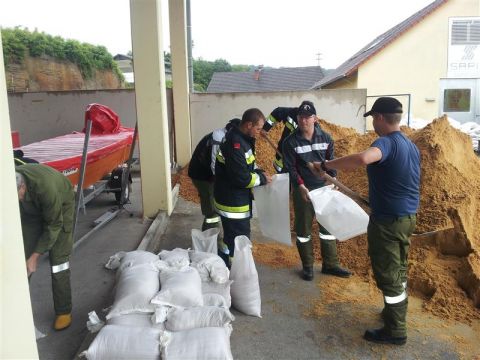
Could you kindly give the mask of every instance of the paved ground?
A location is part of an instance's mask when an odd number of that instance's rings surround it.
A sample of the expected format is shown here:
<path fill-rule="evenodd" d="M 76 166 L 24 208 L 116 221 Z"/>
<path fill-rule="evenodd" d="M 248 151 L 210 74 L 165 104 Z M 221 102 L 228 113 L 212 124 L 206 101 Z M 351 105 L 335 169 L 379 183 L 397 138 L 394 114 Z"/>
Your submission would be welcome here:
<path fill-rule="evenodd" d="M 403 347 L 377 345 L 365 342 L 361 337 L 365 329 L 381 325 L 378 316 L 381 307 L 359 303 L 327 303 L 321 282 L 336 281 L 340 287 L 365 295 L 370 290 L 359 278 L 337 279 L 320 275 L 317 268 L 316 281 L 307 283 L 299 279 L 297 270 L 285 269 L 275 270 L 265 266 L 258 266 L 262 297 L 262 318 L 246 316 L 233 310 L 235 317 L 231 342 L 232 353 L 235 359 L 421 359 L 473 359 L 476 344 L 480 343 L 480 334 L 471 327 L 457 323 L 448 324 L 421 311 L 421 300 L 412 298 L 409 314 L 410 323 L 408 344 Z M 137 247 L 149 225 L 140 218 L 140 207 L 138 202 L 139 184 L 135 178 L 132 202 L 133 218 L 124 213 L 80 246 L 74 254 L 72 262 L 72 281 L 74 301 L 74 324 L 67 330 L 58 333 L 52 330 L 53 311 L 47 262 L 43 263 L 31 286 L 35 322 L 40 331 L 47 333 L 47 337 L 38 340 L 40 359 L 72 359 L 82 344 L 88 346 L 86 325 L 88 311 L 95 310 L 102 319 L 106 314 L 101 310 L 112 304 L 113 273 L 103 267 L 109 256 L 120 250 L 132 250 Z M 190 230 L 200 226 L 202 219 L 198 206 L 180 199 L 170 219 L 165 233 L 155 245 L 156 250 L 191 247 Z M 113 195 L 103 194 L 89 206 L 88 218 L 96 218 L 112 205 Z M 308 315 L 313 299 L 325 300 L 324 311 L 319 319 Z M 260 236 L 256 220 L 252 220 L 253 239 L 259 241 L 268 241 Z M 458 334 L 465 340 L 464 349 L 450 340 Z M 82 231 L 88 231 L 88 222 L 86 218 L 81 222 Z"/>

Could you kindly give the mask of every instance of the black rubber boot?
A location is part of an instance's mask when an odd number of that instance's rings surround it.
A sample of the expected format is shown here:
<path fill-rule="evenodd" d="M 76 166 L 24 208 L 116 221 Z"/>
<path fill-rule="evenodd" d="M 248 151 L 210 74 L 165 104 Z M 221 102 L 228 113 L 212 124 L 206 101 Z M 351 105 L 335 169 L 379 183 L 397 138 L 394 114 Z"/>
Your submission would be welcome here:
<path fill-rule="evenodd" d="M 383 328 L 379 328 L 381 329 L 373 329 L 367 330 L 364 334 L 364 339 L 372 342 L 385 344 L 402 345 L 406 344 L 407 338 L 406 336 L 402 337 L 394 337 L 386 333 L 385 329 Z"/>
<path fill-rule="evenodd" d="M 351 276 L 352 274 L 349 270 L 342 268 L 339 266 L 335 266 L 337 267 L 330 268 L 323 266 L 321 272 L 324 274 L 331 275 L 339 277 L 347 278 Z"/>
<path fill-rule="evenodd" d="M 314 276 L 313 270 L 313 266 L 303 266 L 302 273 L 301 275 L 303 280 L 310 281 L 312 281 Z"/>

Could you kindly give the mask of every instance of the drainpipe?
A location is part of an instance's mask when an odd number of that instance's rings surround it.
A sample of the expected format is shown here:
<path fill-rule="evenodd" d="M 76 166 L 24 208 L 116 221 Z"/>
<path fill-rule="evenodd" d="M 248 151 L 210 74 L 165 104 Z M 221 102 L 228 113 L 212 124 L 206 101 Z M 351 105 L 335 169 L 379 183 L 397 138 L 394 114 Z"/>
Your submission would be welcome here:
<path fill-rule="evenodd" d="M 189 84 L 190 92 L 192 93 L 194 92 L 193 79 L 193 69 L 192 48 L 191 27 L 191 13 L 190 0 L 186 0 L 186 10 L 187 32 L 187 39 L 188 61 L 188 70 Z"/>

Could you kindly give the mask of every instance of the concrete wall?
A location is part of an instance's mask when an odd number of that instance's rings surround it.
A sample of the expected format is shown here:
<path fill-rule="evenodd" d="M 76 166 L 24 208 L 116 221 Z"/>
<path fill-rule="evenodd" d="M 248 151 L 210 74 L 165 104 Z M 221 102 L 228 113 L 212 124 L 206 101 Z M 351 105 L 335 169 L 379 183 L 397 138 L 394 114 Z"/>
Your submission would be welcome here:
<path fill-rule="evenodd" d="M 135 127 L 136 118 L 135 89 L 130 89 L 116 90 L 78 91 L 21 93 L 8 93 L 8 99 L 12 131 L 19 131 L 21 145 L 23 145 L 76 131 L 81 131 L 84 126 L 84 119 L 86 106 L 91 103 L 98 103 L 108 106 L 119 115 L 122 125 L 128 127 Z M 169 123 L 171 160 L 174 161 L 174 133 L 172 109 L 172 90 L 167 88 L 167 104 Z"/>
<path fill-rule="evenodd" d="M 365 121 L 363 117 L 366 95 L 366 89 L 350 89 L 348 90 L 319 90 L 284 92 L 251 93 L 191 94 L 190 98 L 191 108 L 191 119 L 192 149 L 196 146 L 202 137 L 213 130 L 224 126 L 227 121 L 235 117 L 241 118 L 244 111 L 249 108 L 257 107 L 267 116 L 275 108 L 280 106 L 287 107 L 294 107 L 299 106 L 302 100 L 310 100 L 314 102 L 319 117 L 335 124 L 353 128 L 362 134 L 365 130 Z"/>
<path fill-rule="evenodd" d="M 440 84 L 440 78 L 446 77 L 447 73 L 448 29 L 450 17 L 465 16 L 479 16 L 479 0 L 455 0 L 447 2 L 410 29 L 362 65 L 358 71 L 358 87 L 368 89 L 368 95 L 399 94 L 408 93 L 412 94 L 411 111 L 414 117 L 430 120 L 438 117 Z M 405 109 L 407 109 L 407 97 L 399 98 Z"/>

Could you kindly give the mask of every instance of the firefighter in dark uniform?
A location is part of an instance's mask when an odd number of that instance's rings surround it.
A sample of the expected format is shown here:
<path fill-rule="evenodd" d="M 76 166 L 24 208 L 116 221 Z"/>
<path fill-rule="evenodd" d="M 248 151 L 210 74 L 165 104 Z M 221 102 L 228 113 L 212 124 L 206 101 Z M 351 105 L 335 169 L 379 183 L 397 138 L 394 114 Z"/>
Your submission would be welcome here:
<path fill-rule="evenodd" d="M 332 169 L 347 170 L 366 165 L 369 184 L 369 198 L 371 211 L 367 233 L 368 239 L 368 251 L 377 285 L 384 295 L 384 307 L 382 313 L 384 324 L 382 328 L 365 331 L 364 338 L 368 341 L 401 345 L 405 344 L 407 339 L 406 318 L 408 302 L 407 283 L 409 239 L 415 228 L 420 192 L 420 154 L 418 148 L 400 130 L 400 123 L 403 110 L 402 105 L 396 98 L 382 97 L 376 100 L 369 112 L 365 113 L 363 117 L 372 116 L 374 130 L 380 137 L 374 141 L 368 149 L 362 152 L 333 160 L 317 163 L 312 167 L 320 178 L 325 170 L 329 173 Z"/>
<path fill-rule="evenodd" d="M 224 128 L 217 129 L 203 137 L 196 147 L 189 164 L 188 175 L 191 179 L 198 192 L 200 199 L 202 215 L 205 217 L 202 226 L 202 231 L 215 227 L 220 227 L 220 218 L 216 212 L 214 207 L 213 196 L 213 188 L 215 172 L 215 163 L 218 152 L 228 130 L 233 126 L 238 126 L 241 120 L 236 118 L 229 121 Z"/>
<path fill-rule="evenodd" d="M 263 129 L 263 134 L 267 134 L 277 123 L 284 122 L 284 129 L 283 131 L 277 147 L 278 151 L 281 152 L 283 147 L 283 143 L 285 139 L 297 129 L 298 125 L 297 121 L 298 109 L 300 108 L 294 107 L 276 107 L 271 113 L 266 120 Z M 277 173 L 285 172 L 283 160 L 281 156 L 277 153 L 273 162 L 273 165 Z"/>
<path fill-rule="evenodd" d="M 289 136 L 285 140 L 283 144 L 284 165 L 290 176 L 292 187 L 295 218 L 294 226 L 297 238 L 296 243 L 302 263 L 302 279 L 309 281 L 313 279 L 313 272 L 314 256 L 311 235 L 312 221 L 314 217 L 314 210 L 309 198 L 309 191 L 325 186 L 325 181 L 319 178 L 308 169 L 308 162 L 334 159 L 334 142 L 330 135 L 322 130 L 316 120 L 316 111 L 312 102 L 304 100 L 296 111 L 297 115 L 298 128 Z M 342 277 L 351 277 L 351 272 L 341 267 L 337 255 L 337 246 L 335 237 L 319 224 L 322 261 L 322 273 Z M 329 175 L 336 177 L 335 171 L 331 171 Z"/>
<path fill-rule="evenodd" d="M 215 171 L 214 200 L 216 211 L 220 215 L 224 234 L 224 238 L 218 249 L 219 255 L 225 262 L 227 266 L 231 267 L 231 260 L 234 255 L 234 240 L 236 236 L 244 235 L 250 238 L 250 224 L 252 200 L 252 188 L 269 183 L 272 179 L 256 166 L 255 157 L 255 139 L 260 133 L 264 124 L 265 118 L 262 112 L 255 107 L 244 112 L 239 127 L 234 127 L 228 132 L 217 156 Z"/>
<path fill-rule="evenodd" d="M 71 325 L 71 311 L 72 307 L 70 279 L 70 256 L 72 251 L 73 241 L 72 235 L 75 198 L 72 184 L 64 175 L 52 168 L 41 164 L 27 164 L 16 167 L 17 186 L 19 201 L 25 254 L 28 277 L 36 271 L 38 258 L 45 252 L 49 252 L 51 271 L 53 297 L 56 316 L 54 326 L 55 330 L 61 330 Z"/>

